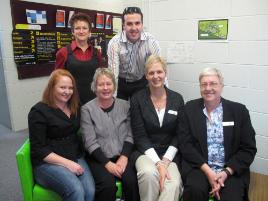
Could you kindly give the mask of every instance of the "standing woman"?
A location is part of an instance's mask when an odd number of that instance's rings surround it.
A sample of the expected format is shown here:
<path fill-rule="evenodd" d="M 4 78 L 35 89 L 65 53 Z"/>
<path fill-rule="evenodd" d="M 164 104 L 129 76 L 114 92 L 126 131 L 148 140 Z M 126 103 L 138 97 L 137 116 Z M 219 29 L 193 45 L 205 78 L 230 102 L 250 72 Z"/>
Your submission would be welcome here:
<path fill-rule="evenodd" d="M 62 197 L 63 201 L 93 201 L 95 189 L 94 181 L 90 171 L 83 157 L 83 151 L 80 139 L 77 134 L 80 124 L 80 118 L 78 104 L 78 94 L 73 76 L 68 71 L 61 69 L 57 69 L 51 75 L 48 84 L 43 93 L 43 100 L 32 107 L 28 116 L 28 121 L 30 137 L 31 153 L 31 160 L 32 162 L 35 181 L 40 185 L 50 189 L 56 192 Z"/>
<path fill-rule="evenodd" d="M 179 117 L 184 105 L 183 99 L 181 95 L 165 87 L 164 83 L 166 76 L 166 64 L 159 56 L 151 55 L 146 62 L 145 69 L 146 78 L 148 81 L 149 86 L 133 95 L 131 99 L 131 122 L 135 146 L 137 149 L 137 159 L 135 164 L 137 172 L 140 196 L 141 201 L 178 201 L 182 191 L 182 182 L 180 173 L 178 169 L 179 159 L 180 154 L 176 154 L 178 150 L 177 146 L 178 142 L 176 132 L 179 122 Z"/>
<path fill-rule="evenodd" d="M 59 50 L 56 55 L 56 60 L 55 69 L 64 68 L 71 72 L 76 81 L 80 99 L 81 106 L 96 96 L 90 89 L 90 85 L 92 81 L 95 71 L 101 64 L 101 52 L 96 50 L 89 42 L 89 39 L 91 35 L 91 22 L 90 18 L 87 14 L 81 13 L 76 13 L 71 17 L 70 22 L 72 32 L 74 39 L 71 44 L 64 47 Z"/>
<path fill-rule="evenodd" d="M 107 68 L 101 68 L 97 69 L 91 86 L 97 97 L 86 104 L 81 109 L 81 130 L 84 141 L 86 151 L 90 154 L 88 160 L 96 185 L 96 194 L 95 201 L 115 201 L 116 197 L 116 185 L 115 179 L 120 178 L 123 184 L 123 189 L 125 197 L 125 201 L 139 201 L 139 195 L 135 167 L 129 161 L 128 159 L 132 152 L 133 141 L 130 123 L 129 102 L 119 99 L 113 97 L 116 87 L 115 79 L 111 70 Z"/>

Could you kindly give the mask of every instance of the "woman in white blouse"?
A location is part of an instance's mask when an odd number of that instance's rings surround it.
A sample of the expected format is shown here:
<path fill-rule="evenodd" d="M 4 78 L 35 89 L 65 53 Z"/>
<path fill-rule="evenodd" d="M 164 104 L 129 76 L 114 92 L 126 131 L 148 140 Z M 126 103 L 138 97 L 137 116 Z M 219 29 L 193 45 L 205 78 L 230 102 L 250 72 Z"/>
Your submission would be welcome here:
<path fill-rule="evenodd" d="M 145 68 L 146 79 L 148 80 L 148 87 L 134 94 L 131 100 L 131 123 L 133 134 L 135 147 L 137 148 L 135 165 L 137 172 L 140 196 L 141 201 L 178 201 L 182 191 L 182 182 L 180 173 L 178 167 L 180 155 L 177 148 L 178 144 L 176 130 L 178 126 L 180 114 L 184 104 L 183 98 L 180 94 L 168 89 L 164 84 L 167 72 L 165 63 L 160 56 L 152 55 L 147 60 Z"/>

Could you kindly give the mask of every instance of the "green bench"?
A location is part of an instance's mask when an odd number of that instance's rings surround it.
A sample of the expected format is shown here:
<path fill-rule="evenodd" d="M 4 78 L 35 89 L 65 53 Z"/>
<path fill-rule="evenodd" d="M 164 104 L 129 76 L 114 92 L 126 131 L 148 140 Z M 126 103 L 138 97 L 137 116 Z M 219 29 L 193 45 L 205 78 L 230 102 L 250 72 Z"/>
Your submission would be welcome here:
<path fill-rule="evenodd" d="M 56 193 L 41 186 L 35 183 L 33 176 L 32 170 L 32 166 L 30 156 L 30 143 L 28 138 L 24 143 L 19 149 L 16 154 L 17 165 L 23 194 L 24 200 L 25 201 L 60 201 L 62 200 L 60 196 Z M 122 184 L 120 181 L 116 181 L 117 190 L 116 195 L 117 198 L 121 198 L 122 194 Z"/>

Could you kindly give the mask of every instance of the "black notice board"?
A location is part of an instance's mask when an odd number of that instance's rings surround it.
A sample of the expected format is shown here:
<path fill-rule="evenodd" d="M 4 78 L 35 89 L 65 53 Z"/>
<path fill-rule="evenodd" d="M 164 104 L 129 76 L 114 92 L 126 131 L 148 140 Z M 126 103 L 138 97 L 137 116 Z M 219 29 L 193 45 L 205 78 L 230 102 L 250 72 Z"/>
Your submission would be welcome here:
<path fill-rule="evenodd" d="M 70 43 L 72 39 L 72 36 L 70 32 L 43 31 L 35 30 L 13 30 L 12 35 L 13 46 L 15 63 L 19 66 L 27 65 L 42 64 L 55 64 L 55 55 L 57 50 L 62 47 Z"/>
<path fill-rule="evenodd" d="M 10 0 L 13 28 L 12 36 L 14 55 L 14 59 L 17 66 L 18 74 L 18 78 L 21 79 L 44 76 L 48 75 L 53 71 L 55 63 L 55 55 L 58 49 L 70 43 L 72 38 L 70 28 L 67 27 L 69 15 L 68 15 L 70 11 L 87 13 L 90 17 L 94 25 L 92 29 L 92 43 L 95 37 L 96 38 L 100 36 L 106 40 L 106 46 L 109 39 L 111 39 L 114 34 L 112 24 L 111 25 L 111 29 L 97 29 L 95 25 L 97 13 L 102 14 L 106 17 L 106 15 L 121 17 L 123 16 L 119 13 L 115 13 L 93 10 L 83 9 L 64 6 L 31 2 L 16 0 Z M 42 30 L 15 30 L 16 24 L 27 24 L 26 9 L 41 11 L 46 11 L 47 24 L 40 24 Z M 65 21 L 66 27 L 56 27 L 56 16 L 57 10 L 65 10 Z"/>

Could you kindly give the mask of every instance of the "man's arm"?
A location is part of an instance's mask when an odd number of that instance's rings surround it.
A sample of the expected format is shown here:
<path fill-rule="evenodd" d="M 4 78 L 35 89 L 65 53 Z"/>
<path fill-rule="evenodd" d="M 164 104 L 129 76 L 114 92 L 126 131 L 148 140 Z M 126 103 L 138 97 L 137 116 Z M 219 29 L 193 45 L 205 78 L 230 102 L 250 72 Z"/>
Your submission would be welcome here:
<path fill-rule="evenodd" d="M 119 58 L 119 54 L 120 46 L 119 42 L 115 40 L 115 38 L 111 39 L 108 45 L 108 49 L 107 53 L 108 59 L 108 68 L 111 69 L 114 74 L 117 86 L 118 86 L 119 67 L 119 62 L 120 62 Z M 117 94 L 117 89 L 114 95 L 116 96 Z"/>

